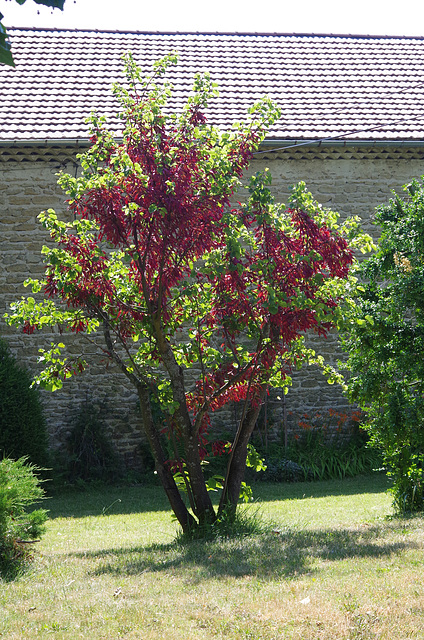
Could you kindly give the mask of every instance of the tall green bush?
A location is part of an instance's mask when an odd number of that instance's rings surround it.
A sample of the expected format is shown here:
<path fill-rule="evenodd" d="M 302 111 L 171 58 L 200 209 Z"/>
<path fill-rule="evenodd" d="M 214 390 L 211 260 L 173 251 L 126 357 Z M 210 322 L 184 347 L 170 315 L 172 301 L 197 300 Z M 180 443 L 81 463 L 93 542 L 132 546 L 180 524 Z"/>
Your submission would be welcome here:
<path fill-rule="evenodd" d="M 47 463 L 47 446 L 48 442 L 46 425 L 37 388 L 31 388 L 31 377 L 28 371 L 19 365 L 11 353 L 5 341 L 0 339 L 0 458 L 4 457 L 19 458 L 26 455 L 32 463 L 43 466 Z"/>
<path fill-rule="evenodd" d="M 349 390 L 351 399 L 357 402 L 368 414 L 367 426 L 373 442 L 381 448 L 388 471 L 393 480 L 394 506 L 401 512 L 424 510 L 424 182 L 414 181 L 404 187 L 405 194 L 403 198 L 395 194 L 388 204 L 377 208 L 376 221 L 382 231 L 377 252 L 362 264 L 360 275 L 362 283 L 355 300 L 356 306 L 346 323 L 343 335 L 345 350 L 349 353 L 348 366 L 350 373 Z"/>

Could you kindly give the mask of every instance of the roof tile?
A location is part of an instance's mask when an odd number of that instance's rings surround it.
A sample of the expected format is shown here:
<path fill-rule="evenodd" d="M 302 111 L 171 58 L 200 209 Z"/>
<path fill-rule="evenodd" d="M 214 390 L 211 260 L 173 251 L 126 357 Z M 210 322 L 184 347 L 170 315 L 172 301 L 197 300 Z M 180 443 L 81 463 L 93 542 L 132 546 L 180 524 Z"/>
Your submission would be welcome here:
<path fill-rule="evenodd" d="M 225 128 L 244 117 L 248 106 L 267 93 L 280 105 L 282 116 L 269 132 L 269 137 L 277 139 L 315 139 L 339 136 L 356 140 L 383 139 L 424 139 L 424 38 L 269 34 L 207 34 L 114 32 L 36 29 L 9 29 L 17 67 L 13 69 L 0 65 L 0 140 L 86 139 L 89 133 L 84 120 L 93 108 L 108 115 L 111 126 L 118 132 L 121 126 L 115 115 L 119 108 L 109 90 L 113 82 L 123 78 L 121 55 L 130 49 L 145 73 L 149 72 L 153 61 L 172 50 L 179 50 L 179 65 L 170 69 L 170 76 L 175 88 L 170 106 L 178 110 L 191 89 L 194 72 L 209 71 L 213 80 L 219 83 L 220 98 L 211 100 L 207 113 L 209 120 Z"/>

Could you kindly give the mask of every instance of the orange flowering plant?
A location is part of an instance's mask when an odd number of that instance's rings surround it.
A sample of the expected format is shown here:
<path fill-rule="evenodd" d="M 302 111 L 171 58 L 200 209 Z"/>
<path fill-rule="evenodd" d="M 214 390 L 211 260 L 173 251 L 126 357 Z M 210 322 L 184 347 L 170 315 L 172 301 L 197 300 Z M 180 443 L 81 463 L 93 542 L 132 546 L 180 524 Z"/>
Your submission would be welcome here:
<path fill-rule="evenodd" d="M 360 428 L 362 412 L 358 410 L 348 411 L 341 411 L 331 408 L 326 412 L 317 412 L 311 416 L 304 412 L 297 421 L 297 426 L 285 455 L 303 468 L 305 479 L 318 479 L 341 478 L 367 472 L 380 465 L 378 454 L 367 446 L 367 433 Z"/>

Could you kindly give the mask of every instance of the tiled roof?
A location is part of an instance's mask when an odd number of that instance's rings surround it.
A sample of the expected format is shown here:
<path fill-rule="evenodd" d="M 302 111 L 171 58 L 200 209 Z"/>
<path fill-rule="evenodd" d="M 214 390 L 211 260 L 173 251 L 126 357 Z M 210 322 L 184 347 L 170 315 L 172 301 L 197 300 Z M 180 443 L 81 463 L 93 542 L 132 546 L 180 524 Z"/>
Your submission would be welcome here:
<path fill-rule="evenodd" d="M 283 116 L 269 132 L 269 138 L 276 140 L 301 140 L 340 137 L 345 140 L 424 140 L 424 38 L 267 34 L 197 34 L 83 31 L 79 30 L 13 29 L 9 31 L 17 66 L 15 70 L 0 64 L 0 140 L 29 141 L 86 139 L 89 133 L 83 120 L 93 109 L 107 116 L 112 126 L 119 127 L 115 116 L 117 108 L 110 90 L 112 82 L 123 79 L 121 53 L 130 50 L 146 74 L 151 68 L 152 62 L 174 49 L 179 52 L 179 64 L 169 72 L 174 88 L 172 106 L 178 109 L 191 87 L 195 72 L 209 71 L 219 87 L 220 95 L 211 101 L 208 116 L 214 123 L 225 126 L 242 119 L 249 105 L 266 93 L 279 104 Z"/>

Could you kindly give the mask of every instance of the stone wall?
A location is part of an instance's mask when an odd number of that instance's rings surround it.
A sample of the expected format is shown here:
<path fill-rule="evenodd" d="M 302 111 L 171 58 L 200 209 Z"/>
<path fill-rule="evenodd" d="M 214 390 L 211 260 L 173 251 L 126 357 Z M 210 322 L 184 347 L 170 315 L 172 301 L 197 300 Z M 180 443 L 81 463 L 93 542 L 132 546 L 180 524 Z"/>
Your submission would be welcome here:
<path fill-rule="evenodd" d="M 387 201 L 392 189 L 399 190 L 403 184 L 424 173 L 423 164 L 424 150 L 417 147 L 340 147 L 329 148 L 308 147 L 280 152 L 265 151 L 252 161 L 251 173 L 268 166 L 273 176 L 272 190 L 279 201 L 287 202 L 288 186 L 303 179 L 316 199 L 324 205 L 345 215 L 358 214 L 364 219 L 366 229 L 371 231 L 374 207 Z M 0 318 L 7 310 L 10 303 L 27 292 L 21 284 L 29 276 L 39 276 L 42 272 L 40 249 L 46 242 L 46 233 L 37 220 L 39 211 L 50 207 L 65 214 L 64 195 L 56 184 L 56 174 L 60 169 L 76 174 L 75 148 L 62 146 L 28 147 L 0 147 Z M 84 351 L 91 354 L 94 365 L 81 376 L 67 381 L 62 390 L 42 394 L 53 448 L 62 446 L 71 427 L 73 416 L 86 401 L 95 401 L 102 406 L 106 426 L 113 438 L 127 466 L 136 467 L 140 461 L 141 427 L 136 395 L 118 372 L 109 371 L 105 376 L 101 353 L 88 344 Z M 346 409 L 347 404 L 339 388 L 328 385 L 319 371 L 310 368 L 294 375 L 293 386 L 285 398 L 275 392 L 270 398 L 267 407 L 269 421 L 272 427 L 268 437 L 276 437 L 292 427 L 299 416 L 333 408 Z M 26 336 L 9 327 L 0 319 L 0 335 L 5 336 L 13 352 L 23 364 L 36 372 L 38 348 L 50 343 L 53 336 L 47 334 Z M 315 350 L 336 359 L 337 337 L 332 335 L 326 340 L 312 339 Z M 219 423 L 225 429 L 234 427 L 237 412 L 232 409 L 219 415 Z M 74 342 L 84 338 L 71 336 Z"/>

